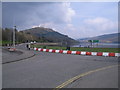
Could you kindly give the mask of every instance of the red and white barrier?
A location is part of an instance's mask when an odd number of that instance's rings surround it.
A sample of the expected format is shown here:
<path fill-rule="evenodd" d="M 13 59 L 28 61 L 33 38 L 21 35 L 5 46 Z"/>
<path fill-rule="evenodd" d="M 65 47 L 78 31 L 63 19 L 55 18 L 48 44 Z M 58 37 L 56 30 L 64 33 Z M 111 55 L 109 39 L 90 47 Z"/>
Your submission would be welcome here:
<path fill-rule="evenodd" d="M 38 48 L 34 48 L 35 51 L 40 51 L 47 52 L 58 53 L 71 54 L 83 55 L 87 55 L 98 56 L 109 56 L 116 57 L 120 57 L 120 53 L 116 53 L 102 52 L 91 52 L 79 51 L 75 51 L 61 50 L 47 49 Z"/>
<path fill-rule="evenodd" d="M 49 49 L 49 52 L 52 52 L 52 49 Z"/>
<path fill-rule="evenodd" d="M 67 50 L 63 50 L 63 53 L 66 54 L 67 54 L 68 51 Z"/>
<path fill-rule="evenodd" d="M 55 50 L 55 53 L 59 53 L 60 50 Z"/>
<path fill-rule="evenodd" d="M 103 52 L 103 56 L 109 56 L 109 52 Z"/>
<path fill-rule="evenodd" d="M 86 52 L 82 51 L 81 50 L 81 55 L 86 55 Z"/>
<path fill-rule="evenodd" d="M 97 56 L 97 52 L 91 52 L 91 55 L 96 56 Z"/>
<path fill-rule="evenodd" d="M 76 51 L 71 51 L 71 54 L 76 54 Z"/>
<path fill-rule="evenodd" d="M 9 51 L 13 51 L 12 52 L 17 50 L 15 49 L 17 48 L 10 48 Z"/>

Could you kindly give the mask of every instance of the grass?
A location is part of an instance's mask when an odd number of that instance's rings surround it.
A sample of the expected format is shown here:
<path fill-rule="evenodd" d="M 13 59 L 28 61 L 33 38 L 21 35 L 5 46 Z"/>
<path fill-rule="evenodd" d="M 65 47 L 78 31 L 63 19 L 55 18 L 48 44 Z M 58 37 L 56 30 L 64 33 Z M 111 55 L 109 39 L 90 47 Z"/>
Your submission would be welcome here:
<path fill-rule="evenodd" d="M 13 44 L 13 42 L 11 41 L 0 41 L 0 46 L 7 46 L 7 44 Z M 21 42 L 16 42 L 16 44 L 20 43 Z"/>
<path fill-rule="evenodd" d="M 76 47 L 71 47 L 70 50 L 73 51 L 82 51 L 95 52 L 107 52 L 120 53 L 120 49 L 118 48 L 90 48 Z M 46 46 L 36 45 L 32 45 L 32 47 L 40 48 L 53 49 L 62 50 L 66 50 L 66 47 L 54 46 Z"/>
<path fill-rule="evenodd" d="M 0 41 L 0 46 L 2 46 L 12 43 L 11 41 Z"/>

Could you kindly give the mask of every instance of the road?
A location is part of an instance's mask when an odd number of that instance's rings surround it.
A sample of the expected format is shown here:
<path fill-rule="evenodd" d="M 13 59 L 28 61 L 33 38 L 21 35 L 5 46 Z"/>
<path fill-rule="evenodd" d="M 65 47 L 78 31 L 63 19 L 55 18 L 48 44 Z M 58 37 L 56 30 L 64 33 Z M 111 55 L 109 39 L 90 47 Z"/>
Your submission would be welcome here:
<path fill-rule="evenodd" d="M 31 52 L 35 54 L 35 56 L 24 60 L 14 62 L 3 64 L 2 68 L 3 70 L 3 74 L 2 72 L 3 78 L 3 88 L 55 88 L 61 86 L 62 88 L 66 87 L 64 88 L 118 88 L 118 66 L 114 66 L 114 65 L 118 65 L 118 58 L 116 57 L 112 57 L 92 56 L 86 56 L 78 55 L 62 54 L 52 53 L 33 51 L 32 50 L 28 52 Z M 25 47 L 24 43 L 23 45 L 17 46 L 17 48 L 26 50 Z M 81 76 L 83 74 L 83 76 L 78 78 L 78 77 L 72 82 L 69 80 L 77 76 Z M 92 73 L 84 74 L 86 72 L 90 72 Z M 67 81 L 68 83 L 63 85 L 63 83 L 66 83 Z"/>

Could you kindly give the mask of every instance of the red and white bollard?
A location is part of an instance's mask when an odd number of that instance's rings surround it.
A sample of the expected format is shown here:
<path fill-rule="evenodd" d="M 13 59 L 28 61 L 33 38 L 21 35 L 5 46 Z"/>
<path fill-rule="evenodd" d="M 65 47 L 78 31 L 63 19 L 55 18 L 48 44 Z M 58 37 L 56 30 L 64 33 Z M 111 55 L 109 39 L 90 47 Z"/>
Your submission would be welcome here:
<path fill-rule="evenodd" d="M 9 51 L 16 51 L 16 48 L 10 48 Z"/>

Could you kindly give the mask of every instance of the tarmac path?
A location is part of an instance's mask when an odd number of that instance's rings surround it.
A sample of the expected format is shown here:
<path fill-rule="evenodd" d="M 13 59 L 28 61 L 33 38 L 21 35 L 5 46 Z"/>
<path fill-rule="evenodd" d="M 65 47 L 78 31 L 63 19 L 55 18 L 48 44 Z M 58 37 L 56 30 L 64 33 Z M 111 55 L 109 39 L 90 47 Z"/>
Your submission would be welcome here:
<path fill-rule="evenodd" d="M 29 52 L 35 54 L 35 56 L 27 59 L 14 62 L 8 63 L 2 65 L 2 71 L 3 81 L 2 79 L 3 84 L 3 88 L 118 88 L 118 63 L 119 65 L 118 58 L 116 57 L 112 57 L 92 56 L 85 56 L 79 55 L 61 54 L 55 53 L 41 52 L 30 50 L 31 51 L 26 50 L 25 44 L 22 44 L 16 47 L 19 49 L 24 50 Z M 9 58 L 11 55 L 4 58 L 2 58 L 4 59 Z M 5 54 L 2 56 L 5 57 Z"/>

